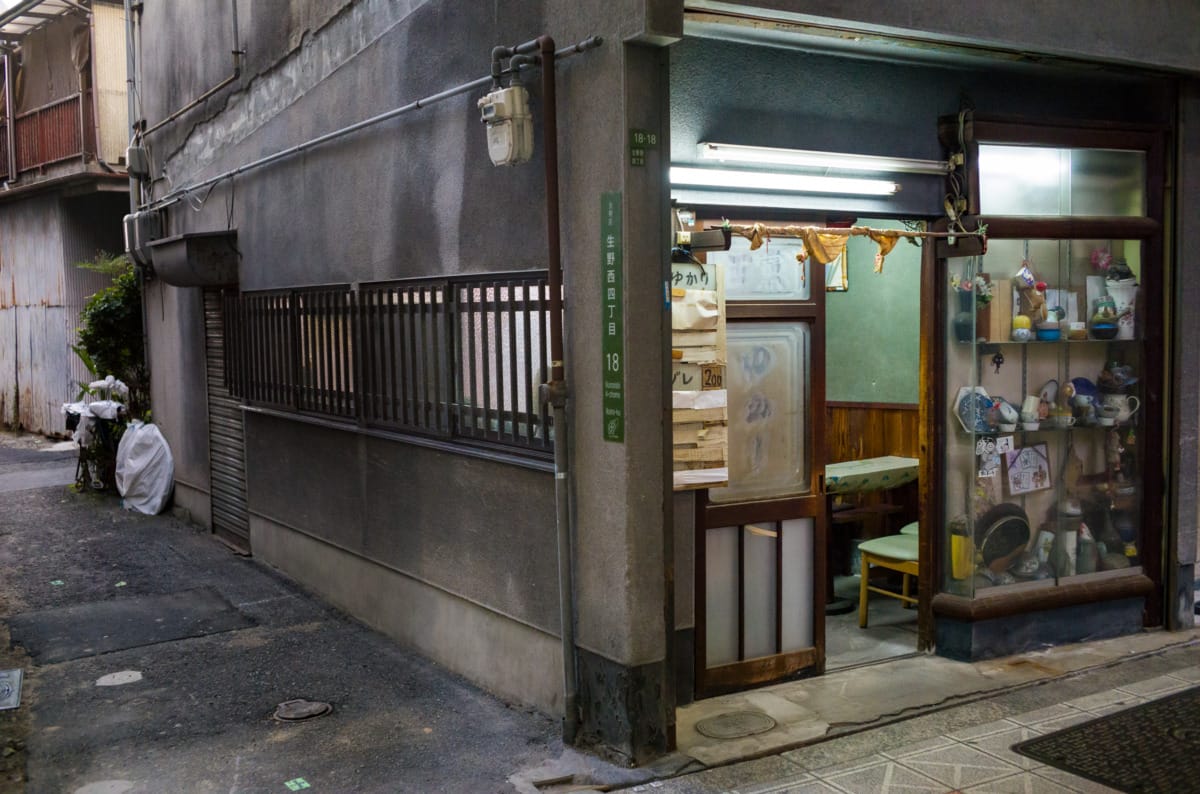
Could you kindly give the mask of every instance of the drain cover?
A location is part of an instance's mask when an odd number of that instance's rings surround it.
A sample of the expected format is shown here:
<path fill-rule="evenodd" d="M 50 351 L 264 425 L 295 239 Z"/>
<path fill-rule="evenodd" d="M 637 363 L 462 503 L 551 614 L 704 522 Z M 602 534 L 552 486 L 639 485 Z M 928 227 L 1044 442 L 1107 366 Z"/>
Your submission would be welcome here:
<path fill-rule="evenodd" d="M 333 711 L 330 703 L 300 699 L 294 699 L 279 704 L 274 714 L 275 718 L 282 721 L 299 721 L 325 715 Z"/>
<path fill-rule="evenodd" d="M 751 711 L 740 711 L 721 714 L 701 720 L 694 728 L 701 734 L 714 739 L 732 739 L 750 736 L 766 732 L 776 727 L 776 721 L 764 713 Z"/>
<path fill-rule="evenodd" d="M 0 670 L 0 710 L 17 708 L 20 702 L 23 673 L 22 668 L 7 670 Z"/>

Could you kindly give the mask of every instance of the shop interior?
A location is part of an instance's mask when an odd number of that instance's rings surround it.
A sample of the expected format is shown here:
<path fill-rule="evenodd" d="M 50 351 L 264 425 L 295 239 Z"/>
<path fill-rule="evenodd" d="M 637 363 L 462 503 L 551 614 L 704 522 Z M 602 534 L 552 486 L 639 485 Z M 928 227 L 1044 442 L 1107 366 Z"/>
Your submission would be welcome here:
<path fill-rule="evenodd" d="M 790 289 L 800 291 L 801 283 L 824 284 L 824 451 L 822 458 L 828 500 L 824 623 L 826 672 L 912 655 L 918 651 L 915 577 L 876 570 L 871 585 L 901 596 L 911 587 L 912 602 L 870 591 L 865 626 L 861 606 L 861 543 L 896 538 L 915 549 L 919 529 L 917 499 L 919 392 L 921 236 L 886 238 L 887 255 L 867 233 L 825 238 L 830 262 L 796 260 L 807 255 L 798 226 L 864 229 L 911 234 L 923 228 L 917 222 L 891 218 L 829 214 L 775 214 L 775 220 L 731 220 L 730 250 L 709 252 L 704 259 L 720 268 L 726 302 L 755 300 Z M 719 228 L 725 220 L 698 218 L 683 207 L 680 224 L 692 229 Z M 732 481 L 746 473 L 739 460 L 729 461 Z M 742 439 L 731 430 L 731 456 L 739 456 Z M 799 274 L 799 283 L 789 279 L 790 273 Z"/>

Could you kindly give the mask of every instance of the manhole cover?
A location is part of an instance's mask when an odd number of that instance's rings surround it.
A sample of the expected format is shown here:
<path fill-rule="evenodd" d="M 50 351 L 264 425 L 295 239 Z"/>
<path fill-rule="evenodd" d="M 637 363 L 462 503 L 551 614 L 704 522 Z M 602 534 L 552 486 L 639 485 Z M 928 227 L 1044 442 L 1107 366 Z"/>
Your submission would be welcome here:
<path fill-rule="evenodd" d="M 20 702 L 23 671 L 19 668 L 8 670 L 0 670 L 0 710 L 17 708 Z"/>
<path fill-rule="evenodd" d="M 697 723 L 695 729 L 700 733 L 708 737 L 718 739 L 732 739 L 750 736 L 766 732 L 776 727 L 776 721 L 767 715 L 760 712 L 746 711 L 726 713 L 707 718 Z"/>
<path fill-rule="evenodd" d="M 300 699 L 295 699 L 279 704 L 274 714 L 275 719 L 283 721 L 299 721 L 325 715 L 333 711 L 330 703 Z"/>

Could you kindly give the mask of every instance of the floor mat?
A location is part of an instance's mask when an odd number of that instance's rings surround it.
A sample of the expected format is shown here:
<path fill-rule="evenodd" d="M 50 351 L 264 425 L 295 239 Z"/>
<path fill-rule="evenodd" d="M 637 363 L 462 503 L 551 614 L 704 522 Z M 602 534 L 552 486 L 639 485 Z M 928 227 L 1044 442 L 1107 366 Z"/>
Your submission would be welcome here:
<path fill-rule="evenodd" d="M 49 664 L 180 639 L 201 636 L 253 626 L 254 622 L 239 612 L 214 589 L 206 587 L 176 593 L 112 599 L 22 614 L 9 619 L 11 642 L 24 647 L 37 664 Z"/>
<path fill-rule="evenodd" d="M 1025 756 L 1124 792 L 1157 792 L 1194 791 L 1200 776 L 1200 686 L 1065 729 L 1016 744 L 1012 750 Z"/>

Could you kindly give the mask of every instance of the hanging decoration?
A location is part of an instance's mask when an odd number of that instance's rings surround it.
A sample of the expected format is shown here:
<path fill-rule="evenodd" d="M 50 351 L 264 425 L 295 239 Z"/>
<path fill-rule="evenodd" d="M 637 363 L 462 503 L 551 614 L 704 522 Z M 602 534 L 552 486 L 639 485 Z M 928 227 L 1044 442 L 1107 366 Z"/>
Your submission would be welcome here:
<path fill-rule="evenodd" d="M 832 262 L 842 255 L 849 236 L 866 236 L 876 243 L 878 250 L 875 260 L 874 272 L 882 273 L 884 259 L 891 252 L 900 239 L 910 239 L 968 237 L 976 236 L 986 238 L 987 228 L 985 224 L 975 231 L 933 232 L 915 229 L 879 229 L 861 226 L 827 228 L 823 227 L 791 225 L 783 226 L 770 226 L 760 223 L 749 225 L 732 225 L 728 228 L 734 233 L 751 241 L 751 250 L 755 250 L 774 237 L 800 238 L 804 241 L 805 252 L 796 255 L 798 262 L 802 263 L 810 257 L 822 266 Z"/>

